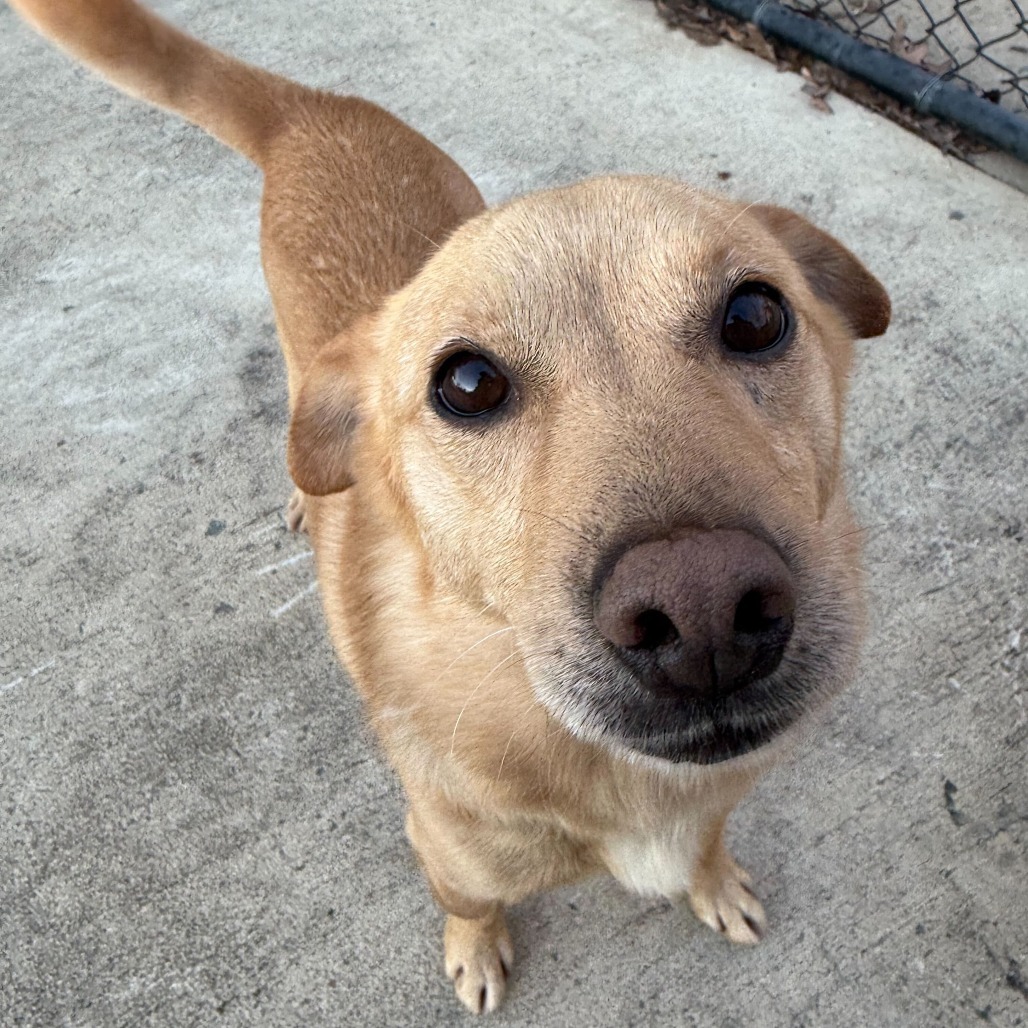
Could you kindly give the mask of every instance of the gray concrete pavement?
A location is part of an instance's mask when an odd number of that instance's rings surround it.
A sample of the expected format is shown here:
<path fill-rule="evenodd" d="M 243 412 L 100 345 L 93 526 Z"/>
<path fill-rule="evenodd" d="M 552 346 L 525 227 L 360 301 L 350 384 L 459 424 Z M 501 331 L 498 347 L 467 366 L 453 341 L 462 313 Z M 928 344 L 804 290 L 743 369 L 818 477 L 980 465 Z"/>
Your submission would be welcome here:
<path fill-rule="evenodd" d="M 46 47 L 0 7 L 0 543 L 0 1025 L 432 1025 L 464 1022 L 441 969 L 440 922 L 403 839 L 400 793 L 361 726 L 360 711 L 324 634 L 305 541 L 283 531 L 285 386 L 257 254 L 257 172 L 195 129 L 123 98 Z M 1025 1024 L 1028 1019 L 1028 215 L 1025 197 L 838 97 L 831 118 L 811 109 L 797 79 L 727 46 L 706 50 L 667 30 L 642 0 L 464 2 L 167 0 L 158 9 L 210 41 L 301 81 L 369 95 L 411 122 L 459 159 L 491 200 L 609 170 L 668 173 L 729 194 L 791 205 L 850 243 L 892 291 L 896 323 L 884 339 L 862 344 L 846 440 L 856 503 L 868 533 L 874 626 L 859 679 L 789 765 L 770 776 L 733 820 L 734 845 L 764 897 L 773 928 L 761 948 L 734 951 L 680 910 L 632 897 L 602 879 L 528 901 L 512 917 L 519 964 L 499 1025 L 891 1026 Z"/>

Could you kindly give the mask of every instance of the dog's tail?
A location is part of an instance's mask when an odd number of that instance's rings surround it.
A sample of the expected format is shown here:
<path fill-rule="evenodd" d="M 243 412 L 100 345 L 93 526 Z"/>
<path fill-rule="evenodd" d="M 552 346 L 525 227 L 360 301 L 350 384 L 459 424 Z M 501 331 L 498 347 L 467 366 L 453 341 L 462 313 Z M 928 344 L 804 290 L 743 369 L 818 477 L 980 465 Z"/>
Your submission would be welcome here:
<path fill-rule="evenodd" d="M 42 34 L 127 93 L 183 116 L 260 165 L 270 140 L 284 124 L 296 98 L 307 90 L 295 83 L 229 57 L 171 26 L 132 0 L 9 0 L 10 5 Z"/>

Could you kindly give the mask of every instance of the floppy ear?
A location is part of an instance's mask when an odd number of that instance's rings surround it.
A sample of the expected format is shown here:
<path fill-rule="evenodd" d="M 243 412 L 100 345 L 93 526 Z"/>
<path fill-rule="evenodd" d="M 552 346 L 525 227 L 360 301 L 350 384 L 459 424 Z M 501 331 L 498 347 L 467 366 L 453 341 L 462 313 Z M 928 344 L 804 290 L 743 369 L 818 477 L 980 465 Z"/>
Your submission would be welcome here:
<path fill-rule="evenodd" d="M 890 320 L 891 304 L 884 288 L 853 254 L 835 239 L 792 211 L 772 205 L 755 205 L 746 212 L 757 218 L 773 232 L 797 262 L 813 292 L 822 300 L 836 308 L 857 338 L 869 338 L 885 333 Z"/>
<path fill-rule="evenodd" d="M 307 368 L 293 408 L 287 443 L 287 462 L 290 474 L 297 486 L 308 495 L 322 496 L 343 491 L 354 483 L 353 458 L 354 437 L 359 423 L 354 348 L 359 342 L 347 331 L 325 346 Z"/>

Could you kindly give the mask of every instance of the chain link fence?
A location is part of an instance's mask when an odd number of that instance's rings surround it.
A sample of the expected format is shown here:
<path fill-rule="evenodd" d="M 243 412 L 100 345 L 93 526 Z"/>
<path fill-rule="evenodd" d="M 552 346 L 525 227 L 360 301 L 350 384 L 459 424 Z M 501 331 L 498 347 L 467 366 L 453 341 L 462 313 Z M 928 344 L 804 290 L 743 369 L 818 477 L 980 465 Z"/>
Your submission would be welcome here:
<path fill-rule="evenodd" d="M 727 39 L 779 65 L 804 74 L 813 104 L 831 114 L 826 97 L 832 89 L 849 96 L 930 139 L 947 152 L 963 157 L 992 147 L 1028 162 L 1028 0 L 654 0 L 661 17 L 702 44 Z"/>
<path fill-rule="evenodd" d="M 1024 9 L 1016 0 L 826 0 L 785 0 L 786 6 L 828 21 L 864 42 L 897 55 L 935 75 L 961 81 L 979 95 L 1014 112 L 1028 115 L 1028 25 Z"/>

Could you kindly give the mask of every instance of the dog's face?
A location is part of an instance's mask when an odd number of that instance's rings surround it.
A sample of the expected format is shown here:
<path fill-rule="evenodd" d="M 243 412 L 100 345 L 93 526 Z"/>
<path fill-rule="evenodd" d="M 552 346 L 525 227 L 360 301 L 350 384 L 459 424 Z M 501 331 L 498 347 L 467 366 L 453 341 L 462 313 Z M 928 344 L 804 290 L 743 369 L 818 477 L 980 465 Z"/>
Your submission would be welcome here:
<path fill-rule="evenodd" d="M 706 764 L 741 755 L 769 741 L 848 678 L 855 656 L 861 620 L 856 538 L 839 483 L 840 428 L 853 337 L 880 334 L 888 322 L 888 300 L 880 286 L 845 249 L 798 217 L 775 208 L 750 208 L 659 179 L 605 179 L 528 197 L 476 218 L 457 231 L 409 285 L 335 354 L 300 396 L 291 438 L 291 467 L 301 489 L 322 493 L 376 478 L 405 516 L 434 579 L 469 604 L 486 605 L 511 625 L 538 700 L 573 733 L 638 755 Z"/>

